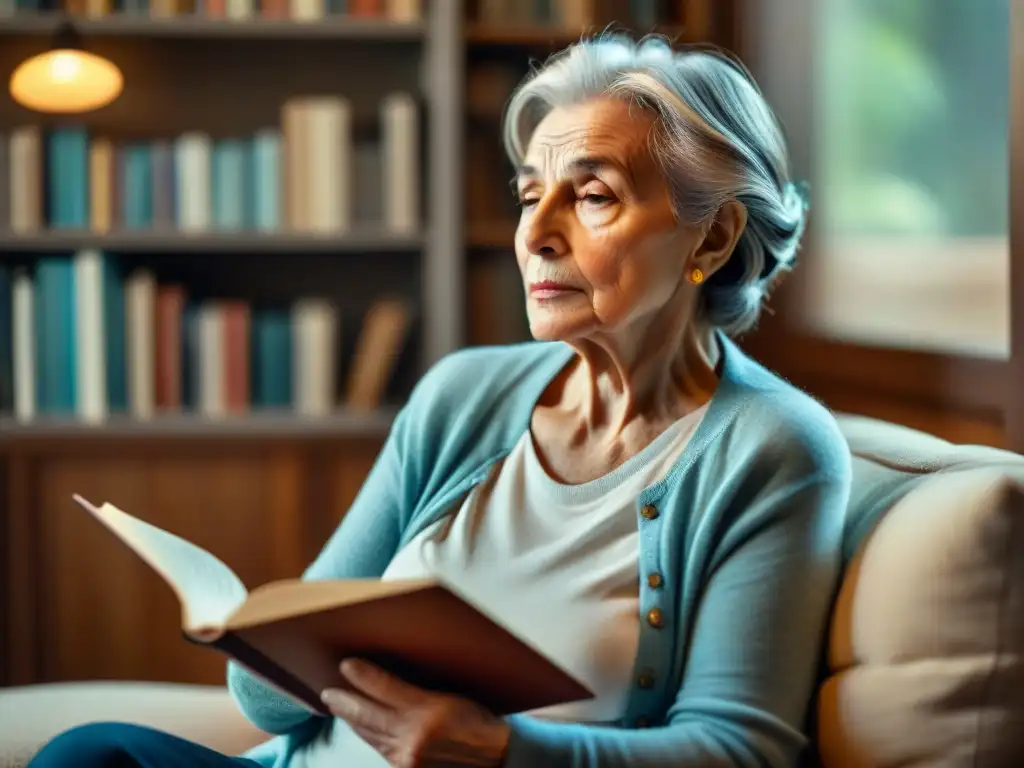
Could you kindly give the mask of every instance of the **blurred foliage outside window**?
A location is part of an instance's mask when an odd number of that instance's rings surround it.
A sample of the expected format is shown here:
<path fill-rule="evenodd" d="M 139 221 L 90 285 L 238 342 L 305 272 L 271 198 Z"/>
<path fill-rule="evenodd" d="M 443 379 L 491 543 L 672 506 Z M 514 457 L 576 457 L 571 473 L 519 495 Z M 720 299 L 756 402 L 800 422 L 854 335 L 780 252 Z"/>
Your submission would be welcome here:
<path fill-rule="evenodd" d="M 819 143 L 817 150 L 825 225 L 833 235 L 894 235 L 955 237 L 1006 237 L 1008 230 L 1009 161 L 1009 0 L 825 0 L 818 99 Z"/>
<path fill-rule="evenodd" d="M 813 135 L 810 139 L 815 257 L 807 260 L 808 288 L 797 310 L 814 332 L 857 342 L 1007 359 L 1009 352 L 1009 148 L 1010 0 L 814 0 L 819 21 L 810 76 Z M 793 0 L 773 0 L 780 9 Z"/>

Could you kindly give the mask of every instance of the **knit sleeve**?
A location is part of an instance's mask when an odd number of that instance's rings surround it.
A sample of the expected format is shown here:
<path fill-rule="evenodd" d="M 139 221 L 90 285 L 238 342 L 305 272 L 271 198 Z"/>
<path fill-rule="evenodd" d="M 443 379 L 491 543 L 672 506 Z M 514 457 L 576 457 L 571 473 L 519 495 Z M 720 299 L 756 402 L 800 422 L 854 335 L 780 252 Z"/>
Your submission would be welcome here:
<path fill-rule="evenodd" d="M 302 575 L 304 579 L 317 580 L 380 577 L 399 545 L 404 495 L 402 447 L 405 418 L 403 410 L 396 420 L 382 450 L 355 500 L 342 521 L 318 556 Z M 274 689 L 236 662 L 229 661 L 227 669 L 227 686 L 237 705 L 250 722 L 265 732 L 277 734 L 290 733 L 315 716 L 310 711 Z"/>
<path fill-rule="evenodd" d="M 818 438 L 788 440 L 783 431 L 761 441 L 764 450 L 748 451 L 733 442 L 721 464 L 730 470 L 716 471 L 709 509 L 701 509 L 713 538 L 700 553 L 708 562 L 688 647 L 679 654 L 683 664 L 682 684 L 662 721 L 642 730 L 557 724 L 521 716 L 511 717 L 512 734 L 504 768 L 664 768 L 792 768 L 807 743 L 803 730 L 817 675 L 830 607 L 839 575 L 843 517 L 849 494 L 850 470 L 845 444 L 826 428 L 824 446 Z"/>

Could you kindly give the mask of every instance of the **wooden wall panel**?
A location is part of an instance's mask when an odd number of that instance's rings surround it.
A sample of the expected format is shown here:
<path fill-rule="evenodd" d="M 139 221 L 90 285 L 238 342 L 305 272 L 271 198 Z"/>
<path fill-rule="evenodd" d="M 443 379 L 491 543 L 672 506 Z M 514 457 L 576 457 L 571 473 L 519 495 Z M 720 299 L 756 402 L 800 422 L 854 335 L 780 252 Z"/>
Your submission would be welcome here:
<path fill-rule="evenodd" d="M 2 522 L 4 530 L 4 550 L 0 551 L 2 561 L 0 570 L 5 582 L 5 651 L 4 682 L 32 681 L 38 666 L 39 648 L 35 620 L 38 603 L 39 583 L 32 570 L 36 557 L 38 538 L 35 534 L 37 517 L 31 513 L 32 465 L 25 457 L 16 456 L 5 462 L 7 481 L 7 491 Z"/>
<path fill-rule="evenodd" d="M 265 441 L 257 447 L 231 441 L 176 451 L 173 445 L 157 452 L 128 439 L 96 452 L 70 447 L 7 457 L 5 477 L 19 480 L 7 483 L 5 540 L 8 612 L 1 683 L 12 684 L 83 679 L 154 680 L 216 684 L 223 683 L 225 659 L 220 655 L 185 642 L 180 631 L 180 607 L 169 586 L 73 501 L 74 492 L 96 502 L 106 501 L 202 546 L 227 563 L 250 589 L 273 579 L 297 577 L 327 539 L 360 488 L 379 448 L 379 440 L 354 441 L 349 445 Z"/>
<path fill-rule="evenodd" d="M 258 457 L 207 459 L 119 459 L 59 459 L 44 461 L 37 474 L 39 486 L 39 559 L 33 567 L 41 585 L 38 626 L 43 647 L 42 679 L 59 680 L 85 676 L 112 679 L 159 679 L 211 682 L 223 679 L 223 659 L 181 641 L 178 602 L 164 582 L 71 501 L 70 494 L 77 491 L 96 501 L 110 500 L 133 514 L 200 544 L 228 563 L 250 588 L 300 566 L 294 547 L 276 533 L 303 525 L 295 516 L 301 501 L 275 491 L 275 481 L 283 471 L 274 460 Z M 291 518 L 289 526 L 279 522 Z"/>

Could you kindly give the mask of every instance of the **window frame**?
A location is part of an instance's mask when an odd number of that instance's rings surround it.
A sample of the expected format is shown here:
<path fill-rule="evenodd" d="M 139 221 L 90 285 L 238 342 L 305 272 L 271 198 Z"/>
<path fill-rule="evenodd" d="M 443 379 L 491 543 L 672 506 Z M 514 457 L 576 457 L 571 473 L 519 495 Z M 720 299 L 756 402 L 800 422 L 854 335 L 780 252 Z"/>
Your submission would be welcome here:
<path fill-rule="evenodd" d="M 1010 384 L 1006 396 L 1008 446 L 1024 454 L 1024 6 L 1015 1 L 1011 5 L 1010 84 L 1011 89 L 1010 128 L 1010 358 L 1008 365 Z"/>

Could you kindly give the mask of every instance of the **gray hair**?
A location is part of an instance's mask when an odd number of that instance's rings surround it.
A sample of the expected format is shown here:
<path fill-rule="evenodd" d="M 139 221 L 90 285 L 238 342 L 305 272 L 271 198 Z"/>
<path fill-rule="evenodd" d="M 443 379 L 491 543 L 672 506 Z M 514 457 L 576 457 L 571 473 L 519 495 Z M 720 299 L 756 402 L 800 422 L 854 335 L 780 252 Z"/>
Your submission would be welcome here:
<path fill-rule="evenodd" d="M 693 46 L 675 50 L 666 38 L 650 34 L 637 41 L 625 34 L 608 32 L 567 47 L 529 75 L 513 93 L 505 111 L 503 133 L 504 147 L 514 165 L 521 165 L 532 134 L 546 114 L 555 108 L 605 96 L 620 98 L 653 112 L 659 120 L 650 145 L 668 181 L 677 220 L 709 228 L 722 205 L 733 199 L 746 206 L 748 222 L 728 262 L 702 286 L 701 319 L 733 336 L 756 325 L 763 301 L 779 274 L 793 268 L 805 223 L 807 206 L 805 191 L 790 181 L 787 150 L 780 125 L 748 70 L 728 53 L 709 46 Z"/>

